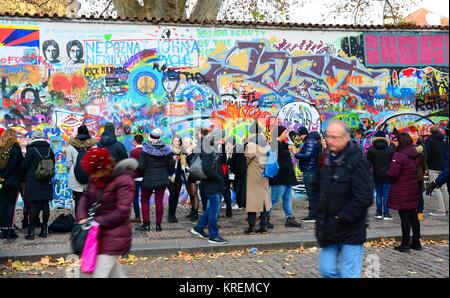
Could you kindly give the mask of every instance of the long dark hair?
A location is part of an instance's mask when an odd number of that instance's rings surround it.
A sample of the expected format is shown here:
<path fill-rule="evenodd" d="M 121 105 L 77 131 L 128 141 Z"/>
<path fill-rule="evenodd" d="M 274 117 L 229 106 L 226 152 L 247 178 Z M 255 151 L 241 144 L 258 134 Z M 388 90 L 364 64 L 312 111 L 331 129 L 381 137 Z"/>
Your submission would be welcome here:
<path fill-rule="evenodd" d="M 400 133 L 397 135 L 397 139 L 399 144 L 396 151 L 398 152 L 402 150 L 402 149 L 406 147 L 414 144 L 414 142 L 410 135 L 407 133 Z"/>

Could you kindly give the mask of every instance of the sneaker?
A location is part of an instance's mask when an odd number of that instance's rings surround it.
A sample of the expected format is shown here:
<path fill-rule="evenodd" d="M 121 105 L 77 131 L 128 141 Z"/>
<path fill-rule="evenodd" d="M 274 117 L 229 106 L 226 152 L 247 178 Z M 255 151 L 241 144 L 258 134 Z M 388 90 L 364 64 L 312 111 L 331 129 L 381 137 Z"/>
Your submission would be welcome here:
<path fill-rule="evenodd" d="M 224 239 L 220 236 L 215 237 L 217 238 L 211 239 L 210 237 L 209 242 L 209 243 L 218 244 L 228 244 L 228 241 Z"/>
<path fill-rule="evenodd" d="M 390 221 L 388 220 L 393 220 L 393 218 L 388 214 L 386 215 L 384 215 L 383 220 Z"/>
<path fill-rule="evenodd" d="M 157 232 L 158 230 L 158 232 L 162 231 L 162 229 L 161 224 L 156 224 L 156 228 L 155 228 Z"/>
<path fill-rule="evenodd" d="M 308 223 L 314 223 L 317 221 L 312 217 L 308 217 L 310 216 L 306 217 L 302 219 L 301 218 L 301 222 Z"/>
<path fill-rule="evenodd" d="M 246 234 L 252 235 L 256 233 L 255 227 L 253 226 L 251 226 L 243 232 Z"/>
<path fill-rule="evenodd" d="M 174 216 L 172 217 L 168 217 L 168 223 L 178 223 L 178 219 Z"/>
<path fill-rule="evenodd" d="M 191 234 L 192 234 L 201 238 L 207 240 L 209 239 L 209 235 L 205 232 L 203 230 L 199 230 L 195 228 L 191 229 Z"/>
<path fill-rule="evenodd" d="M 418 219 L 419 221 L 423 221 L 424 219 L 423 213 L 421 212 L 419 212 L 418 215 Z"/>
<path fill-rule="evenodd" d="M 442 217 L 448 215 L 445 213 L 440 213 L 442 212 L 438 213 L 433 213 L 433 212 L 428 215 L 436 217 Z"/>
<path fill-rule="evenodd" d="M 376 219 L 381 219 L 382 221 L 383 217 L 381 212 L 377 212 L 375 216 L 373 217 Z"/>

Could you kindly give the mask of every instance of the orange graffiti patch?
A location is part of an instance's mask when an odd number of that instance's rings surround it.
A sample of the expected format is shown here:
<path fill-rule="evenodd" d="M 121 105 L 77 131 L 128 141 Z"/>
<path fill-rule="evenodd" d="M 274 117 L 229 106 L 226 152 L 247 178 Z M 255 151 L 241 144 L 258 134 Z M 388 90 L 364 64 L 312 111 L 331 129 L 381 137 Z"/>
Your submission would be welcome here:
<path fill-rule="evenodd" d="M 87 87 L 87 82 L 85 78 L 79 75 L 68 76 L 64 74 L 56 74 L 51 77 L 50 84 L 50 89 L 51 89 L 58 92 L 63 92 L 70 93 L 75 91 L 78 90 L 78 91 Z"/>

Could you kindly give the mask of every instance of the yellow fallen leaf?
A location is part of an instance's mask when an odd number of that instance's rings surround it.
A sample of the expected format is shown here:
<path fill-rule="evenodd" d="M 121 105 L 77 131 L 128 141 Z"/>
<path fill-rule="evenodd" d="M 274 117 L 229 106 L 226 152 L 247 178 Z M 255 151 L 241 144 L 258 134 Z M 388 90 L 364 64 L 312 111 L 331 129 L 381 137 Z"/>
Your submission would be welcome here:
<path fill-rule="evenodd" d="M 255 263 L 264 263 L 265 261 L 258 259 L 259 260 L 255 260 Z"/>
<path fill-rule="evenodd" d="M 296 275 L 296 273 L 294 272 L 286 271 L 284 274 L 292 276 Z"/>

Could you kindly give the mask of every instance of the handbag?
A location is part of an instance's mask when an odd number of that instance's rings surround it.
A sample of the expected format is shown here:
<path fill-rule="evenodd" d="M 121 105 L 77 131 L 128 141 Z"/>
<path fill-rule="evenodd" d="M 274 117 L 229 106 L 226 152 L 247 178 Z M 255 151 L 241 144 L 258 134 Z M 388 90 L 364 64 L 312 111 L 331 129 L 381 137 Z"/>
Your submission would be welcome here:
<path fill-rule="evenodd" d="M 94 218 L 96 211 L 101 204 L 103 197 L 103 191 L 101 191 L 98 199 L 89 209 L 88 214 L 88 218 L 86 222 L 82 224 L 76 223 L 72 230 L 70 238 L 71 244 L 72 249 L 75 254 L 81 256 L 85 245 L 89 230 L 90 230 L 94 222 Z"/>
<path fill-rule="evenodd" d="M 93 221 L 87 235 L 81 258 L 81 271 L 85 273 L 91 274 L 95 269 L 96 263 L 96 259 L 98 252 L 98 243 L 99 225 L 97 222 Z"/>

